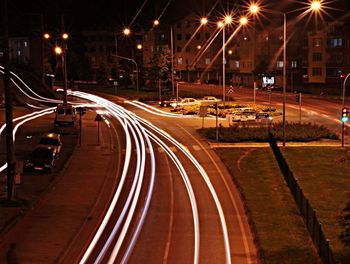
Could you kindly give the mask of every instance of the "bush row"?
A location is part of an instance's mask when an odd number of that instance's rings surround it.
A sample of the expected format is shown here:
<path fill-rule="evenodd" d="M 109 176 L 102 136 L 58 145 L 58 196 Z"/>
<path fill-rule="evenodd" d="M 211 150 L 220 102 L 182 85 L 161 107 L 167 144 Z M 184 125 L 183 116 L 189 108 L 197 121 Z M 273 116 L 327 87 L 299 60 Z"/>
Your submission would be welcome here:
<path fill-rule="evenodd" d="M 283 125 L 282 121 L 277 123 L 273 123 L 270 127 L 262 126 L 245 126 L 241 127 L 237 125 L 232 126 L 228 127 L 219 127 L 219 142 L 245 142 L 249 141 L 258 142 L 268 142 L 269 138 L 269 132 L 279 141 L 283 141 Z M 308 123 L 286 123 L 286 141 L 308 142 L 312 141 L 316 141 L 322 139 L 332 139 L 337 140 L 338 136 L 334 133 L 331 132 L 328 128 L 314 124 Z M 203 128 L 198 130 L 200 134 L 204 136 L 210 140 L 216 140 L 216 128 Z"/>

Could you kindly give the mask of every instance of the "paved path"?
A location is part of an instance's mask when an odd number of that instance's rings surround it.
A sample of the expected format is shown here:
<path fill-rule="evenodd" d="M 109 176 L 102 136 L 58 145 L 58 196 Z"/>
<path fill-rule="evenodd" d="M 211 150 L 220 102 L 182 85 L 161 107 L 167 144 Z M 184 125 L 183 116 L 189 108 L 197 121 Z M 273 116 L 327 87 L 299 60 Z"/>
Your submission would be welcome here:
<path fill-rule="evenodd" d="M 82 145 L 77 147 L 61 172 L 50 186 L 48 191 L 37 203 L 33 209 L 29 211 L 1 238 L 0 247 L 0 263 L 6 263 L 5 255 L 9 247 L 10 243 L 16 243 L 16 253 L 19 259 L 20 263 L 57 263 L 61 257 L 71 244 L 76 234 L 81 231 L 81 226 L 86 226 L 86 222 L 91 222 L 90 228 L 94 228 L 93 226 L 99 218 L 101 213 L 105 208 L 101 207 L 96 207 L 96 202 L 100 197 L 101 188 L 105 187 L 108 177 L 116 170 L 113 161 L 115 151 L 111 146 L 113 144 L 109 130 L 105 125 L 101 124 L 100 144 L 97 141 L 97 127 L 94 121 L 96 113 L 90 112 L 83 117 L 83 130 Z"/>

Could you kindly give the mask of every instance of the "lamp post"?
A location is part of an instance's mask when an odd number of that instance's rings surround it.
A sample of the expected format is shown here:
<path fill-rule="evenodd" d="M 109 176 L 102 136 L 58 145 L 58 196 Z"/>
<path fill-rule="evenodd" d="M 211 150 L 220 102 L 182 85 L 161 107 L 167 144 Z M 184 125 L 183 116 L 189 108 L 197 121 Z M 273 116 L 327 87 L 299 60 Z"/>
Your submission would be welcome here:
<path fill-rule="evenodd" d="M 137 62 L 133 59 L 126 57 L 118 55 L 111 55 L 116 57 L 118 58 L 130 61 L 135 64 L 136 68 L 136 83 L 137 95 L 139 92 L 139 82 L 138 78 L 139 80 L 138 75 L 138 66 Z"/>
<path fill-rule="evenodd" d="M 224 21 L 225 22 L 219 21 L 218 24 L 217 24 L 219 28 L 222 28 L 222 68 L 222 84 L 223 102 L 225 106 L 225 98 L 226 100 L 225 91 L 226 82 L 225 75 L 225 66 L 226 62 L 225 51 L 226 44 L 225 46 L 225 29 L 226 25 L 228 25 L 232 23 L 232 17 L 230 16 L 225 16 Z"/>
<path fill-rule="evenodd" d="M 256 67 L 255 68 L 256 60 L 256 27 L 255 29 L 256 23 L 256 16 L 258 13 L 260 9 L 259 5 L 255 3 L 252 3 L 249 7 L 249 13 L 253 15 L 253 24 L 254 28 L 253 43 L 253 61 L 252 65 L 254 68 L 252 72 L 253 78 L 253 92 L 254 106 L 256 103 L 256 88 L 257 86 L 255 78 L 255 73 L 254 71 Z"/>
<path fill-rule="evenodd" d="M 175 90 L 174 81 L 174 49 L 173 32 L 173 28 L 174 27 L 170 26 L 170 40 L 171 58 L 171 79 L 172 85 L 171 83 L 172 89 L 172 97 L 174 97 Z M 157 19 L 153 21 L 153 25 L 156 27 L 160 25 L 160 21 Z"/>
<path fill-rule="evenodd" d="M 292 12 L 284 12 L 283 15 L 284 20 L 283 25 L 283 120 L 283 148 L 286 144 L 286 117 L 285 112 L 286 106 L 285 108 L 286 100 L 286 81 L 287 75 L 286 77 L 287 60 L 286 56 L 287 44 L 287 14 Z M 309 7 L 308 11 L 314 12 L 318 12 L 322 7 L 322 4 L 320 0 L 315 0 L 310 3 L 309 2 Z"/>
<path fill-rule="evenodd" d="M 62 64 L 63 84 L 63 104 L 66 105 L 67 103 L 67 65 L 66 61 L 67 43 L 68 38 L 69 40 L 69 35 L 66 33 L 62 33 L 61 37 L 62 43 L 62 47 L 58 45 L 57 44 L 57 38 L 54 46 L 54 50 L 55 54 L 61 56 Z M 49 40 L 51 37 L 49 33 L 46 33 L 42 36 L 47 40 Z"/>

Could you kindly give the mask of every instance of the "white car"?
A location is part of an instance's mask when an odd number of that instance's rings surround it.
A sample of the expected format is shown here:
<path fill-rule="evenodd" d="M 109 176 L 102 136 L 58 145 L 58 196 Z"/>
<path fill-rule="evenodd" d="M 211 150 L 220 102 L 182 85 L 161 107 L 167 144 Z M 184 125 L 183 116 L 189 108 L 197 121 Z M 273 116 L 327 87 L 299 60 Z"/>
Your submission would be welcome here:
<path fill-rule="evenodd" d="M 221 102 L 221 100 L 213 96 L 204 96 L 206 97 L 202 97 L 204 98 L 200 100 L 202 104 L 206 105 L 209 104 L 214 104 L 220 102 Z"/>
<path fill-rule="evenodd" d="M 178 102 L 171 103 L 171 106 L 175 108 L 177 107 L 188 106 L 193 106 L 200 105 L 201 103 L 201 102 L 193 98 L 185 98 L 180 101 Z"/>

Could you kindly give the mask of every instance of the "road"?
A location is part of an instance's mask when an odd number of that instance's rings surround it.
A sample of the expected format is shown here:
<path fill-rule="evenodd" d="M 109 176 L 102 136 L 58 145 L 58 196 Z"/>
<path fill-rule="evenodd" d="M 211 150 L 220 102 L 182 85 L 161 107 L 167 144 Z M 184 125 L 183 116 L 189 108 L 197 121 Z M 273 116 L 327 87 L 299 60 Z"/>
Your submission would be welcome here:
<path fill-rule="evenodd" d="M 84 104 L 90 110 L 100 114 L 119 146 L 118 173 L 113 175 L 115 186 L 103 213 L 96 223 L 96 228 L 89 228 L 89 235 L 81 231 L 75 234 L 64 255 L 81 263 L 191 263 L 257 263 L 256 249 L 240 195 L 229 174 L 215 153 L 210 148 L 205 140 L 198 136 L 195 130 L 202 126 L 202 120 L 195 116 L 181 116 L 163 112 L 138 102 L 130 102 L 114 96 L 97 96 L 86 93 L 72 91 L 69 96 L 76 98 L 73 103 L 77 106 Z M 325 124 L 338 131 L 339 124 L 337 118 L 340 114 L 338 102 L 330 100 L 321 100 L 306 95 L 303 99 L 303 120 Z M 295 120 L 298 115 L 298 106 L 293 101 L 295 95 L 288 95 L 287 106 L 287 120 Z M 236 102 L 251 102 L 252 98 L 249 90 L 242 90 L 234 95 Z M 30 100 L 34 102 L 38 99 L 41 107 L 46 104 L 56 103 L 55 99 L 47 99 L 32 93 Z M 257 103 L 267 104 L 267 94 L 257 92 Z M 281 94 L 273 93 L 271 104 L 281 106 Z M 204 125 L 214 125 L 215 119 L 207 119 Z M 31 92 L 27 87 L 26 94 Z"/>

